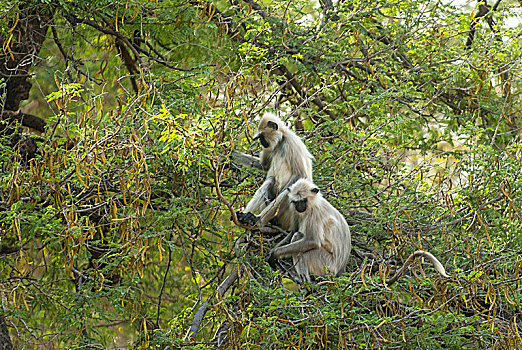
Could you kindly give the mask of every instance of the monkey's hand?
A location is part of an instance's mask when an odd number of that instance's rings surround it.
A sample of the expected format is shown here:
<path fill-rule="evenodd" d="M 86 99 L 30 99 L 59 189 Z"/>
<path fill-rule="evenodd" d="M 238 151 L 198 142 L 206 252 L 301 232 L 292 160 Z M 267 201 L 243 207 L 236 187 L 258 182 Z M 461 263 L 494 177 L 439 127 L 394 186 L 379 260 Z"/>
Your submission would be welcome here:
<path fill-rule="evenodd" d="M 277 260 L 274 256 L 274 250 L 271 250 L 266 257 L 265 260 L 270 266 L 272 269 L 276 270 L 277 268 Z"/>
<path fill-rule="evenodd" d="M 258 220 L 258 218 L 256 216 L 249 212 L 247 212 L 245 213 L 237 211 L 239 212 L 236 212 L 236 216 L 239 222 L 244 225 L 253 227 L 254 226 L 255 226 Z"/>

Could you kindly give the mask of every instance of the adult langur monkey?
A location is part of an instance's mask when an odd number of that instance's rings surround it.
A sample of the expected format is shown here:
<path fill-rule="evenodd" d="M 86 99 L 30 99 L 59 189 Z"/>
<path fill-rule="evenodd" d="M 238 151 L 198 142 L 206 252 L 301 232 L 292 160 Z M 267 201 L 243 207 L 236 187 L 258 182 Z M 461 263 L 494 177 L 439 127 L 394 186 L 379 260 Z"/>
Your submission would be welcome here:
<path fill-rule="evenodd" d="M 328 274 L 333 274 L 337 276 L 345 272 L 346 266 L 351 250 L 351 237 L 349 227 L 344 218 L 327 200 L 323 198 L 317 187 L 310 181 L 306 179 L 300 179 L 288 189 L 288 199 L 293 210 L 297 213 L 298 225 L 298 231 L 294 235 L 290 244 L 274 248 L 269 254 L 268 261 L 271 266 L 275 267 L 275 260 L 284 257 L 292 257 L 296 272 L 303 282 L 310 281 L 310 275 L 321 276 Z M 427 257 L 442 276 L 447 277 L 444 267 L 431 253 L 423 251 L 416 251 L 407 260 L 401 269 L 391 278 L 386 282 L 389 286 L 400 277 L 407 266 L 412 263 L 415 257 L 420 256 Z"/>
<path fill-rule="evenodd" d="M 254 140 L 259 140 L 263 148 L 260 154 L 260 162 L 263 169 L 267 171 L 266 178 L 264 182 L 247 205 L 242 213 L 238 212 L 237 217 L 241 223 L 250 226 L 263 226 L 274 218 L 277 225 L 287 231 L 293 231 L 297 228 L 294 211 L 289 209 L 289 204 L 284 190 L 301 178 L 312 180 L 312 156 L 300 138 L 291 130 L 280 119 L 273 115 L 265 115 L 260 121 Z M 263 210 L 258 217 L 253 214 L 259 210 Z M 277 197 L 277 206 L 270 204 Z"/>

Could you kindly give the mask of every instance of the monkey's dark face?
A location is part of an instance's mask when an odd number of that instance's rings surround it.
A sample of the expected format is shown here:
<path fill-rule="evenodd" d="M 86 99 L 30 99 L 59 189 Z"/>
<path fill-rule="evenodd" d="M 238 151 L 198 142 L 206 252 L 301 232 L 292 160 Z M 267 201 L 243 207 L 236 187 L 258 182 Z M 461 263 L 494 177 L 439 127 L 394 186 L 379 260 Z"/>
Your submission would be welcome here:
<path fill-rule="evenodd" d="M 278 124 L 272 120 L 268 120 L 262 119 L 259 126 L 257 135 L 254 138 L 254 140 L 260 139 L 259 140 L 261 144 L 264 148 L 269 148 L 275 145 L 279 141 L 281 137 Z"/>
<path fill-rule="evenodd" d="M 307 206 L 307 198 L 300 200 L 294 200 L 290 202 L 294 205 L 294 206 L 297 212 L 302 213 L 306 210 Z"/>
<path fill-rule="evenodd" d="M 290 202 L 298 213 L 304 213 L 308 208 L 312 208 L 314 207 L 317 196 L 320 196 L 319 190 L 313 183 L 306 179 L 300 179 L 289 188 L 289 192 L 288 197 Z"/>
<path fill-rule="evenodd" d="M 261 144 L 264 148 L 266 148 L 270 147 L 270 145 L 263 134 L 261 134 L 256 137 L 257 138 L 258 138 Z"/>

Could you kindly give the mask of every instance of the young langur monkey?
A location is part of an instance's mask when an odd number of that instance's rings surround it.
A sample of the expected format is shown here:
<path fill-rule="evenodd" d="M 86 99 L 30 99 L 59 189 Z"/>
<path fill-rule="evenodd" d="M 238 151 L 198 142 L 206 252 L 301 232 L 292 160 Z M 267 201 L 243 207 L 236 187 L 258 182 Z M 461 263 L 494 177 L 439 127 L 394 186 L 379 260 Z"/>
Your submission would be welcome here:
<path fill-rule="evenodd" d="M 346 266 L 351 250 L 351 237 L 349 227 L 344 217 L 319 193 L 319 189 L 310 181 L 306 179 L 300 179 L 286 191 L 292 209 L 298 214 L 298 231 L 294 235 L 290 244 L 274 248 L 269 254 L 268 261 L 272 267 L 276 265 L 274 260 L 284 257 L 292 257 L 296 272 L 303 282 L 310 282 L 310 275 L 321 276 L 328 274 L 333 274 L 337 276 L 345 272 Z M 448 277 L 443 266 L 431 253 L 424 251 L 416 251 L 408 257 L 406 261 L 393 277 L 385 281 L 388 286 L 397 281 L 402 275 L 405 269 L 419 256 L 429 259 L 437 271 L 444 277 Z"/>
<path fill-rule="evenodd" d="M 260 122 L 254 140 L 259 140 L 263 148 L 260 154 L 260 162 L 263 169 L 267 170 L 266 179 L 249 202 L 242 213 L 238 212 L 237 217 L 242 224 L 252 226 L 257 225 L 261 227 L 274 218 L 278 226 L 287 231 L 295 231 L 296 223 L 294 211 L 289 209 L 289 203 L 284 190 L 301 178 L 312 180 L 312 156 L 300 138 L 291 130 L 280 119 L 273 115 L 265 115 Z M 270 204 L 277 197 L 278 206 Z M 258 217 L 253 214 L 259 210 L 263 210 Z"/>
<path fill-rule="evenodd" d="M 328 274 L 333 274 L 337 276 L 345 272 L 346 265 L 351 251 L 351 237 L 349 227 L 344 217 L 319 193 L 319 189 L 308 179 L 300 179 L 291 186 L 288 191 L 288 200 L 291 205 L 291 209 L 297 214 L 298 230 L 292 238 L 291 243 L 276 248 L 271 251 L 268 258 L 270 265 L 274 266 L 275 260 L 284 257 L 292 257 L 296 272 L 303 282 L 310 281 L 310 275 L 321 276 Z"/>

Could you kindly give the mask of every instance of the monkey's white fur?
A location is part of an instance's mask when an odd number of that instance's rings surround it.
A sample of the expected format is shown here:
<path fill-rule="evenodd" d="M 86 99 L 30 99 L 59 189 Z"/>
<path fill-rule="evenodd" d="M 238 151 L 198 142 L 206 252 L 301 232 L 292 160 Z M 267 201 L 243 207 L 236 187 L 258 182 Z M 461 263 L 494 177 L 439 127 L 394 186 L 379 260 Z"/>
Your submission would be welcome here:
<path fill-rule="evenodd" d="M 310 281 L 310 275 L 322 276 L 329 273 L 339 275 L 345 272 L 346 266 L 351 250 L 351 240 L 350 229 L 343 215 L 326 200 L 319 192 L 318 188 L 310 181 L 306 179 L 300 179 L 291 186 L 288 193 L 288 198 L 291 205 L 291 210 L 298 216 L 298 232 L 293 236 L 291 244 L 275 248 L 272 252 L 272 258 L 293 257 L 295 268 L 297 273 L 303 281 Z M 301 202 L 301 209 L 305 208 L 303 212 L 296 211 L 297 202 Z"/>
<path fill-rule="evenodd" d="M 301 178 L 312 180 L 312 156 L 303 142 L 295 133 L 286 126 L 284 122 L 274 115 L 265 115 L 260 121 L 257 133 L 254 138 L 260 140 L 263 148 L 260 154 L 260 161 L 263 169 L 267 170 L 266 180 L 256 192 L 245 208 L 243 213 L 254 213 L 259 210 L 263 210 L 258 217 L 258 225 L 263 226 L 275 216 L 280 227 L 285 230 L 292 231 L 296 230 L 295 215 L 289 209 L 289 203 L 285 196 L 279 199 L 277 207 L 272 205 L 266 207 L 267 203 L 275 197 L 281 195 L 283 190 Z"/>

